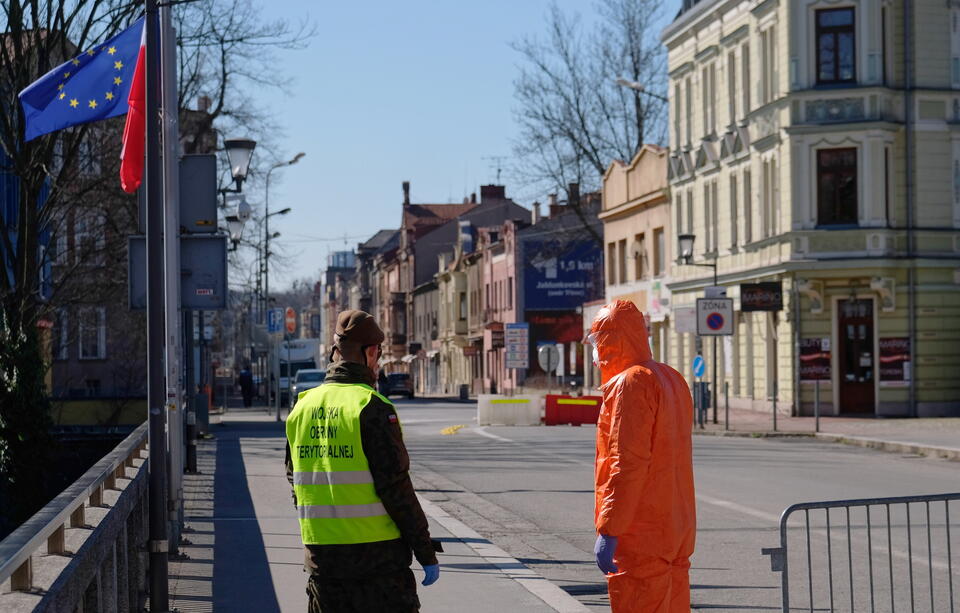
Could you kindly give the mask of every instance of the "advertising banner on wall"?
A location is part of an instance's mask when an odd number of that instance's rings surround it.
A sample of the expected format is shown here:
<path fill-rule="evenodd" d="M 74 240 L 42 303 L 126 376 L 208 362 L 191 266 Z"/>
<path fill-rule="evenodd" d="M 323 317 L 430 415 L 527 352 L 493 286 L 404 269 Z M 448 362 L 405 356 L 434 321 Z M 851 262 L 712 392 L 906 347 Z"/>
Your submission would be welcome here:
<path fill-rule="evenodd" d="M 584 303 L 603 297 L 602 268 L 602 251 L 595 241 L 583 240 L 562 243 L 555 241 L 532 241 L 524 241 L 524 309 L 529 310 L 573 310 Z"/>
<path fill-rule="evenodd" d="M 774 311 L 781 311 L 783 307 L 782 284 L 778 281 L 775 282 L 747 283 L 740 285 L 741 312 Z"/>
<path fill-rule="evenodd" d="M 831 381 L 831 347 L 829 338 L 806 338 L 800 340 L 800 382 Z"/>
<path fill-rule="evenodd" d="M 879 338 L 880 385 L 886 387 L 905 386 L 909 383 L 911 376 L 910 349 L 910 339 L 906 337 L 895 337 L 891 338 Z"/>

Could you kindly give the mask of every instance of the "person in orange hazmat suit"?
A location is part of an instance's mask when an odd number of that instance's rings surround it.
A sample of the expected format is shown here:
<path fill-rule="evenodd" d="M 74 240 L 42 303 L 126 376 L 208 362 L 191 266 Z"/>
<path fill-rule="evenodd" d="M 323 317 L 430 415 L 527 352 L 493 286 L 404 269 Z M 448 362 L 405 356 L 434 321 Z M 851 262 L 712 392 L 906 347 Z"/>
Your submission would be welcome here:
<path fill-rule="evenodd" d="M 644 317 L 631 301 L 618 300 L 601 308 L 592 324 L 590 341 L 594 348 L 594 360 L 601 372 L 603 402 L 598 422 L 595 476 L 595 524 L 598 534 L 595 551 L 598 566 L 606 573 L 612 613 L 690 613 L 689 559 L 694 550 L 696 528 L 691 434 L 693 413 L 691 395 L 685 379 L 674 369 L 652 359 Z"/>

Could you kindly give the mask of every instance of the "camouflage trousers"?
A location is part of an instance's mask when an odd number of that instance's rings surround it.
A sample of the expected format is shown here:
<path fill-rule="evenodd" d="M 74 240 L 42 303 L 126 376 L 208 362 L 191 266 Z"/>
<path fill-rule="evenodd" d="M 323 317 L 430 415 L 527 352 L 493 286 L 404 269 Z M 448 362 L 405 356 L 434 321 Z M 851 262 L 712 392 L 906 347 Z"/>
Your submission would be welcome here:
<path fill-rule="evenodd" d="M 321 576 L 317 574 L 311 574 L 307 583 L 308 613 L 415 613 L 419 611 L 420 605 L 416 590 L 416 582 L 412 571 L 408 568 L 403 570 L 377 576 L 364 577 L 356 580 Z"/>

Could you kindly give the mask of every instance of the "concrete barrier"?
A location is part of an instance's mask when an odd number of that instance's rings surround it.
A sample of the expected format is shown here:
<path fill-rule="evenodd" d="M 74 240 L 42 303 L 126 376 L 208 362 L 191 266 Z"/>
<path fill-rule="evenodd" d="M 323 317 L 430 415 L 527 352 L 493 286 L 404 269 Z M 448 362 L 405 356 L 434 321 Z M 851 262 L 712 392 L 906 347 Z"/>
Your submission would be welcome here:
<path fill-rule="evenodd" d="M 577 397 L 547 394 L 545 404 L 544 421 L 545 425 L 569 424 L 578 426 L 582 424 L 597 424 L 603 397 L 597 396 L 583 396 Z"/>
<path fill-rule="evenodd" d="M 478 398 L 477 419 L 478 425 L 539 425 L 541 421 L 542 396 L 536 395 L 522 395 L 510 396 L 486 394 L 480 394 Z"/>

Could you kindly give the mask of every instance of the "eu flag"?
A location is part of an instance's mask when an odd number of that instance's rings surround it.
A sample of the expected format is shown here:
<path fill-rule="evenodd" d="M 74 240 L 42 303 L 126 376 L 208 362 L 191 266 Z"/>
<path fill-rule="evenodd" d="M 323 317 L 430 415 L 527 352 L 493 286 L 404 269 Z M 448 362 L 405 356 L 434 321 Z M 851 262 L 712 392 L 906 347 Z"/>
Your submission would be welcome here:
<path fill-rule="evenodd" d="M 126 114 L 128 110 L 128 95 L 141 43 L 144 19 L 140 18 L 131 26 L 107 41 L 92 47 L 54 69 L 19 93 L 25 119 L 25 141 L 71 126 Z"/>

